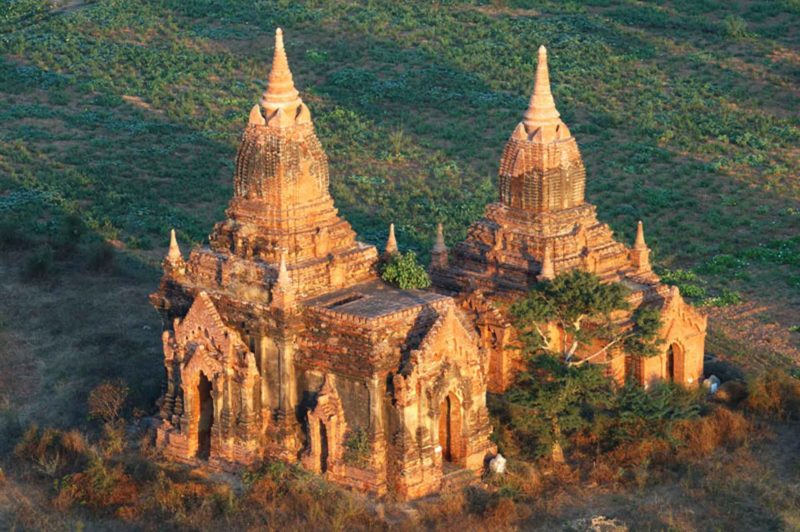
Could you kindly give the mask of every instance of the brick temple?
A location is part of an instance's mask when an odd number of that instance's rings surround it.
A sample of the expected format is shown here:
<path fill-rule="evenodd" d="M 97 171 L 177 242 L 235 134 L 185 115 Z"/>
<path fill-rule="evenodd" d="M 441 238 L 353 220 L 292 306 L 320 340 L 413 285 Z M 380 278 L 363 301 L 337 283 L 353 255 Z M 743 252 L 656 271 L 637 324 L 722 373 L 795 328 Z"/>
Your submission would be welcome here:
<path fill-rule="evenodd" d="M 595 208 L 584 200 L 585 171 L 575 140 L 559 117 L 550 90 L 545 51 L 541 48 L 532 103 L 506 145 L 499 170 L 500 202 L 488 206 L 485 217 L 470 228 L 468 239 L 448 252 L 440 227 L 432 254 L 432 291 L 401 290 L 383 283 L 376 270 L 380 257 L 375 247 L 359 242 L 350 224 L 339 215 L 329 191 L 328 159 L 317 137 L 310 112 L 295 87 L 285 53 L 281 31 L 277 29 L 274 57 L 266 91 L 251 111 L 236 157 L 233 195 L 223 221 L 215 225 L 207 247 L 195 248 L 185 260 L 172 231 L 160 288 L 150 299 L 162 316 L 166 386 L 160 405 L 158 443 L 171 459 L 226 468 L 254 464 L 268 457 L 299 463 L 333 481 L 365 491 L 409 499 L 435 492 L 456 478 L 481 474 L 486 460 L 496 454 L 486 403 L 486 393 L 506 390 L 522 362 L 511 346 L 517 337 L 503 308 L 538 279 L 547 279 L 572 268 L 583 268 L 630 287 L 633 306 L 652 305 L 662 310 L 665 344 L 662 356 L 639 360 L 611 350 L 599 359 L 617 379 L 633 376 L 645 384 L 661 378 L 692 385 L 701 377 L 706 319 L 683 301 L 677 290 L 661 285 L 650 267 L 641 224 L 633 248 L 614 241 L 610 228 L 597 220 Z M 392 230 L 386 252 L 397 250 Z"/>

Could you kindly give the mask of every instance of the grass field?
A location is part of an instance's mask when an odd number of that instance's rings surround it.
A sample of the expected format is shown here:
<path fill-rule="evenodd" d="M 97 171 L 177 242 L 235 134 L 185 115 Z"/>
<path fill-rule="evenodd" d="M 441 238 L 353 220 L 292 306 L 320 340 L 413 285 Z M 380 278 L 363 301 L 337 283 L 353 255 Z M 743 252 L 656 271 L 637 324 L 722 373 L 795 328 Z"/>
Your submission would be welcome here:
<path fill-rule="evenodd" d="M 381 244 L 392 221 L 401 247 L 419 251 L 425 261 L 437 221 L 444 222 L 448 245 L 458 241 L 495 195 L 494 184 L 501 149 L 524 110 L 532 85 L 537 47 L 547 45 L 554 92 L 559 111 L 578 141 L 587 166 L 587 196 L 622 240 L 632 242 L 636 220 L 643 219 L 656 266 L 696 303 L 714 306 L 744 301 L 765 310 L 758 317 L 795 350 L 800 344 L 800 8 L 799 0 L 561 1 L 387 1 L 143 0 L 72 1 L 12 0 L 0 3 L 0 357 L 0 414 L 64 428 L 84 423 L 87 392 L 103 378 L 124 377 L 132 386 L 134 407 L 150 412 L 161 378 L 160 325 L 145 296 L 156 288 L 169 228 L 175 227 L 184 251 L 203 242 L 231 196 L 234 152 L 250 108 L 262 93 L 271 60 L 274 28 L 282 26 L 296 83 L 308 105 L 331 164 L 331 186 L 337 205 L 365 242 Z M 786 527 L 785 512 L 796 500 L 775 495 L 764 479 L 781 478 L 782 458 L 767 465 L 757 489 L 761 501 L 774 500 L 777 509 L 755 524 Z M 699 493 L 715 504 L 708 480 L 689 474 L 678 488 L 674 520 L 660 516 L 665 527 L 691 521 L 680 505 Z M 767 369 L 775 359 L 715 335 L 713 347 L 735 353 L 746 369 Z M 636 503 L 643 509 L 670 495 L 656 489 Z M 724 464 L 707 474 L 721 483 L 731 473 Z M 633 504 L 610 496 L 597 507 Z M 784 368 L 800 362 L 781 357 Z M 725 516 L 733 523 L 745 513 Z M 746 478 L 732 484 L 747 489 Z"/>

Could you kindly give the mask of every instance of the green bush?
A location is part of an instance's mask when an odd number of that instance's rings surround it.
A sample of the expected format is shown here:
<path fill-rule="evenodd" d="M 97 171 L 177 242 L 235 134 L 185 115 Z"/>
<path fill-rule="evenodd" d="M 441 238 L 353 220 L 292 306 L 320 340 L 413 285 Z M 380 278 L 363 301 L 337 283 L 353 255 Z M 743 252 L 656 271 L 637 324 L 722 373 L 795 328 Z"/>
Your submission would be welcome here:
<path fill-rule="evenodd" d="M 344 461 L 351 465 L 364 467 L 363 466 L 367 465 L 371 450 L 369 441 L 367 431 L 360 427 L 348 433 L 344 441 L 345 452 L 344 453 Z"/>
<path fill-rule="evenodd" d="M 727 36 L 737 39 L 748 37 L 747 25 L 744 19 L 735 15 L 729 15 L 724 20 L 724 29 Z"/>
<path fill-rule="evenodd" d="M 115 250 L 107 241 L 100 241 L 92 244 L 89 249 L 88 260 L 89 268 L 94 271 L 99 272 L 109 272 L 113 270 L 115 262 Z"/>
<path fill-rule="evenodd" d="M 45 246 L 40 248 L 31 255 L 26 262 L 24 272 L 24 276 L 29 280 L 41 281 L 47 279 L 54 272 L 54 253 L 51 247 Z"/>
<path fill-rule="evenodd" d="M 381 275 L 382 279 L 388 283 L 403 289 L 419 289 L 428 287 L 431 283 L 430 279 L 425 269 L 418 263 L 416 255 L 412 250 L 404 254 L 397 253 L 391 256 L 382 267 Z"/>

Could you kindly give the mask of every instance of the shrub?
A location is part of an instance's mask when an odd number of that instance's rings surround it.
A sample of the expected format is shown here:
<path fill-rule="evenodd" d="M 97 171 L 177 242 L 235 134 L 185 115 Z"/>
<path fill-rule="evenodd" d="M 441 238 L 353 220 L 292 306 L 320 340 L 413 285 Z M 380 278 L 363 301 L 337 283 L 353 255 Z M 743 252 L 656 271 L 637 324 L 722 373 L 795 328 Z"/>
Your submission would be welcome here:
<path fill-rule="evenodd" d="M 18 221 L 6 219 L 0 222 L 0 250 L 5 250 L 18 249 L 24 247 L 29 241 L 26 234 L 21 230 Z"/>
<path fill-rule="evenodd" d="M 362 467 L 367 465 L 371 449 L 367 431 L 360 427 L 355 430 L 348 433 L 344 441 L 345 452 L 344 453 L 344 461 L 349 464 Z"/>
<path fill-rule="evenodd" d="M 404 254 L 400 253 L 393 254 L 382 267 L 381 275 L 382 279 L 388 283 L 403 289 L 417 289 L 429 287 L 431 282 L 427 273 L 423 267 L 418 263 L 416 255 L 412 250 Z"/>
<path fill-rule="evenodd" d="M 736 447 L 747 441 L 752 426 L 742 414 L 723 407 L 713 408 L 709 415 L 691 420 L 682 420 L 676 423 L 670 434 L 682 443 L 677 449 L 678 457 L 695 459 L 705 457 L 719 447 Z"/>
<path fill-rule="evenodd" d="M 48 246 L 44 246 L 35 251 L 28 259 L 25 266 L 24 273 L 25 278 L 29 280 L 39 281 L 47 279 L 52 273 L 54 269 L 54 251 Z"/>
<path fill-rule="evenodd" d="M 781 370 L 776 370 L 760 375 L 748 383 L 748 396 L 744 404 L 748 410 L 766 417 L 779 420 L 800 420 L 800 380 Z"/>
<path fill-rule="evenodd" d="M 91 245 L 88 255 L 89 261 L 89 268 L 94 271 L 99 272 L 108 272 L 112 271 L 114 267 L 115 253 L 114 249 L 107 241 L 103 240 L 104 241 L 97 242 Z"/>
<path fill-rule="evenodd" d="M 54 504 L 60 509 L 66 509 L 77 503 L 81 504 L 98 513 L 108 513 L 122 511 L 123 514 L 130 516 L 138 501 L 138 488 L 131 478 L 125 472 L 122 464 L 110 465 L 99 456 L 95 455 L 90 460 L 88 465 L 83 471 L 66 476 L 58 484 L 58 494 Z"/>
<path fill-rule="evenodd" d="M 735 39 L 740 39 L 748 36 L 747 25 L 746 21 L 741 17 L 734 15 L 729 15 L 724 20 L 724 27 L 726 35 Z"/>
<path fill-rule="evenodd" d="M 65 432 L 50 428 L 41 430 L 34 424 L 24 434 L 13 450 L 17 457 L 31 462 L 37 470 L 48 476 L 57 476 L 65 471 L 77 468 L 83 463 L 88 451 L 88 444 L 83 434 L 76 430 Z"/>
<path fill-rule="evenodd" d="M 82 237 L 85 231 L 85 227 L 82 218 L 76 214 L 69 214 L 64 219 L 60 227 L 58 238 L 58 246 L 61 251 L 65 253 L 71 252 L 76 248 Z"/>
<path fill-rule="evenodd" d="M 88 402 L 90 416 L 96 419 L 100 419 L 107 423 L 113 423 L 119 420 L 123 408 L 127 399 L 129 390 L 127 386 L 121 381 L 105 381 L 96 387 L 90 392 Z"/>

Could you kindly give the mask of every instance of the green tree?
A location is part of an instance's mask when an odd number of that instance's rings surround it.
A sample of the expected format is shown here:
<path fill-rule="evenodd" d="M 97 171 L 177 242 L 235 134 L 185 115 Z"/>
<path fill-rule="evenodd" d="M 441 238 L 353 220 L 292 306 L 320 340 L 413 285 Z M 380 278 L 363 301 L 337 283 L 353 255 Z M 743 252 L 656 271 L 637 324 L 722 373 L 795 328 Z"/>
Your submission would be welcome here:
<path fill-rule="evenodd" d="M 627 323 L 611 317 L 615 312 L 628 310 L 630 306 L 626 299 L 630 291 L 620 283 L 604 283 L 596 275 L 578 270 L 572 270 L 558 276 L 550 282 L 543 282 L 536 284 L 526 297 L 514 303 L 511 308 L 511 313 L 526 349 L 532 352 L 544 351 L 561 355 L 565 361 L 574 364 L 584 363 L 618 345 L 624 348 L 627 353 L 639 356 L 652 356 L 658 353 L 658 347 L 662 341 L 657 337 L 661 326 L 660 315 L 657 309 L 646 307 L 638 308 Z M 577 350 L 598 339 L 603 341 L 603 348 L 576 361 L 572 360 Z M 547 332 L 547 324 L 555 323 L 563 333 L 559 342 L 554 341 Z"/>
<path fill-rule="evenodd" d="M 533 453 L 537 455 L 551 454 L 555 461 L 563 460 L 563 448 L 570 436 L 591 426 L 596 413 L 605 409 L 613 403 L 613 383 L 604 373 L 602 367 L 595 365 L 572 366 L 565 364 L 556 356 L 549 354 L 541 354 L 532 358 L 529 364 L 529 370 L 520 374 L 516 383 L 505 395 L 514 428 L 521 441 L 533 443 Z"/>
<path fill-rule="evenodd" d="M 416 289 L 429 287 L 431 283 L 430 279 L 425 269 L 418 263 L 416 255 L 413 251 L 409 251 L 405 254 L 399 253 L 392 254 L 381 267 L 381 276 L 384 281 L 402 289 Z"/>

